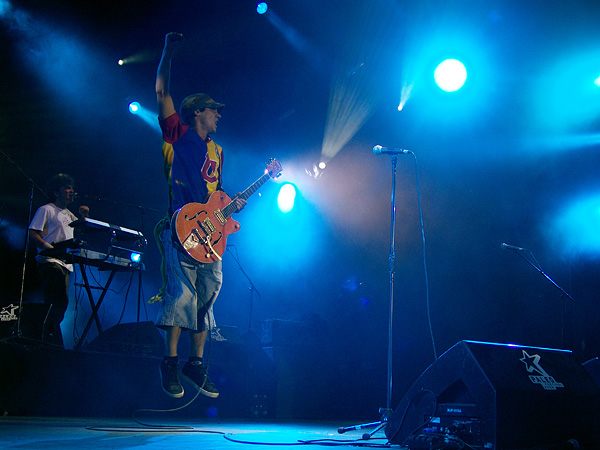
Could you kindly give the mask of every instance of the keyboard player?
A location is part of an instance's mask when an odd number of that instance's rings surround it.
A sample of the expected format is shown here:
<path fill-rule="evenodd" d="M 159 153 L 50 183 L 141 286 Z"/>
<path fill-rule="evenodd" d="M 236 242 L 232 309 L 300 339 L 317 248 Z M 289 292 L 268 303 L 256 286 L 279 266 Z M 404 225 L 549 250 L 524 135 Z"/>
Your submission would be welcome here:
<path fill-rule="evenodd" d="M 68 225 L 79 218 L 67 208 L 75 200 L 74 180 L 70 175 L 60 173 L 51 178 L 48 187 L 54 197 L 54 201 L 40 207 L 36 212 L 29 227 L 29 237 L 39 250 L 36 260 L 43 287 L 44 303 L 50 306 L 43 325 L 43 342 L 63 347 L 62 336 L 60 326 L 68 306 L 69 278 L 74 266 L 54 257 L 40 255 L 39 253 L 45 250 L 57 248 L 60 244 L 73 239 L 73 228 Z M 89 217 L 89 207 L 81 205 L 78 212 L 84 217 Z"/>

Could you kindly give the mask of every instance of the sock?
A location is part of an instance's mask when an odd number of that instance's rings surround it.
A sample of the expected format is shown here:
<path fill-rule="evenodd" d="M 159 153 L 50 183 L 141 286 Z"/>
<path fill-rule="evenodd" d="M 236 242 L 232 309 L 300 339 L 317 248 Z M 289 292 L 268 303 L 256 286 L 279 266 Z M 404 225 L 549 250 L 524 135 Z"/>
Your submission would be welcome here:
<path fill-rule="evenodd" d="M 178 356 L 167 356 L 165 355 L 163 359 L 163 362 L 174 365 L 178 363 Z"/>
<path fill-rule="evenodd" d="M 188 358 L 188 362 L 193 365 L 202 365 L 203 361 L 203 358 L 201 357 L 194 357 L 191 356 Z"/>

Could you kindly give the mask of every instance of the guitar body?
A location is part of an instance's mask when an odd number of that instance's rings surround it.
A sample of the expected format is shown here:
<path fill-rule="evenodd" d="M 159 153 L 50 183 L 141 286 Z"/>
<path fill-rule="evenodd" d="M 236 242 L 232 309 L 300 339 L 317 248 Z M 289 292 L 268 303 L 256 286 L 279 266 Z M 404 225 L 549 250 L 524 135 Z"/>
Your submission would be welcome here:
<path fill-rule="evenodd" d="M 192 258 L 202 263 L 208 263 L 221 260 L 226 248 L 226 240 L 229 235 L 240 230 L 240 223 L 230 218 L 231 214 L 237 211 L 237 206 L 225 192 L 217 191 L 210 195 L 207 203 L 188 203 L 174 213 L 171 222 L 171 228 L 173 237 Z M 267 180 L 278 177 L 282 169 L 281 164 L 273 157 L 268 163 L 264 174 L 243 192 L 235 197 L 245 200 L 258 190 Z"/>
<path fill-rule="evenodd" d="M 226 248 L 227 236 L 240 230 L 240 223 L 222 213 L 224 208 L 233 202 L 225 192 L 217 191 L 210 195 L 207 203 L 188 203 L 174 213 L 172 220 L 172 229 L 183 249 L 194 259 L 202 263 L 208 263 L 221 260 Z"/>

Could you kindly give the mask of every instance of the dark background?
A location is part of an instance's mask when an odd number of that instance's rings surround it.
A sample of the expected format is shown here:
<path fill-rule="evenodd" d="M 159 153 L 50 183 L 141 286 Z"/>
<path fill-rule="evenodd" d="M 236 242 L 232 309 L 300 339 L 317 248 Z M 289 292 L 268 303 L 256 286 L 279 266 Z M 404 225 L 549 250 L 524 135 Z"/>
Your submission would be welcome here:
<path fill-rule="evenodd" d="M 217 323 L 262 336 L 265 320 L 298 321 L 321 337 L 310 350 L 325 356 L 331 370 L 322 376 L 331 386 L 346 383 L 361 400 L 358 413 L 375 416 L 385 401 L 389 296 L 391 158 L 372 154 L 373 145 L 408 148 L 415 153 L 398 157 L 397 181 L 396 270 L 393 313 L 394 405 L 434 358 L 432 335 L 437 355 L 463 339 L 571 349 L 582 362 L 600 354 L 598 301 L 600 293 L 600 190 L 598 142 L 600 95 L 592 81 L 600 75 L 600 3 L 588 1 L 370 1 L 271 1 L 266 15 L 257 15 L 254 1 L 132 1 L 76 2 L 55 0 L 0 3 L 1 76 L 0 187 L 0 304 L 18 303 L 32 179 L 41 188 L 54 173 L 66 172 L 74 176 L 80 201 L 90 206 L 92 218 L 141 231 L 148 239 L 140 303 L 142 320 L 153 320 L 158 306 L 144 303 L 160 288 L 159 257 L 151 231 L 168 206 L 158 130 L 126 109 L 130 101 L 139 101 L 155 123 L 154 78 L 166 32 L 179 31 L 187 38 L 173 61 L 172 94 L 176 103 L 192 92 L 205 92 L 226 105 L 215 139 L 226 151 L 224 188 L 231 194 L 241 191 L 261 175 L 267 158 L 276 156 L 285 168 L 279 181 L 266 184 L 237 218 L 243 231 L 230 237 L 224 265 L 225 284 L 216 307 Z M 346 139 L 334 140 L 340 150 L 318 179 L 305 174 L 320 157 L 335 84 L 348 87 L 341 104 L 351 116 L 365 108 L 369 111 Z M 137 280 L 120 273 L 100 312 L 104 328 L 137 320 Z M 431 74 L 437 63 L 447 57 L 462 58 L 470 72 L 465 87 L 452 95 L 435 88 Z M 74 289 L 65 338 L 70 344 L 87 319 L 89 304 L 80 289 Z M 572 303 L 515 252 L 499 248 L 502 242 L 529 249 L 547 274 L 577 300 Z M 278 212 L 276 198 L 280 181 L 293 182 L 298 190 L 295 209 L 286 215 Z M 26 269 L 24 301 L 41 301 L 32 249 Z M 397 109 L 403 82 L 413 83 L 412 95 L 401 112 Z M 418 199 L 422 206 L 427 271 L 425 275 Z M 33 211 L 48 200 L 34 188 Z M 245 272 L 259 291 L 251 295 Z M 117 59 L 131 57 L 134 61 L 119 67 Z M 352 117 L 343 116 L 338 123 L 348 124 Z"/>

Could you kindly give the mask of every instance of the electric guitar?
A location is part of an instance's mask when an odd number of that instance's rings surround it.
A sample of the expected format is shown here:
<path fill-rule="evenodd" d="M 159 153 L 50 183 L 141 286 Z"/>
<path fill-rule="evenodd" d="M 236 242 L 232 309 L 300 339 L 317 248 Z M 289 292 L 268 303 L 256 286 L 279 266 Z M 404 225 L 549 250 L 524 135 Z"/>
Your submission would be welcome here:
<path fill-rule="evenodd" d="M 189 203 L 174 212 L 171 221 L 171 228 L 174 236 L 188 254 L 198 262 L 207 263 L 222 260 L 222 256 L 226 248 L 226 240 L 229 235 L 240 230 L 240 224 L 229 216 L 237 210 L 235 202 L 224 192 L 216 191 L 210 195 L 207 203 Z M 265 174 L 257 180 L 237 197 L 246 200 L 271 178 L 278 178 L 282 169 L 281 164 L 274 158 L 267 163 Z"/>

